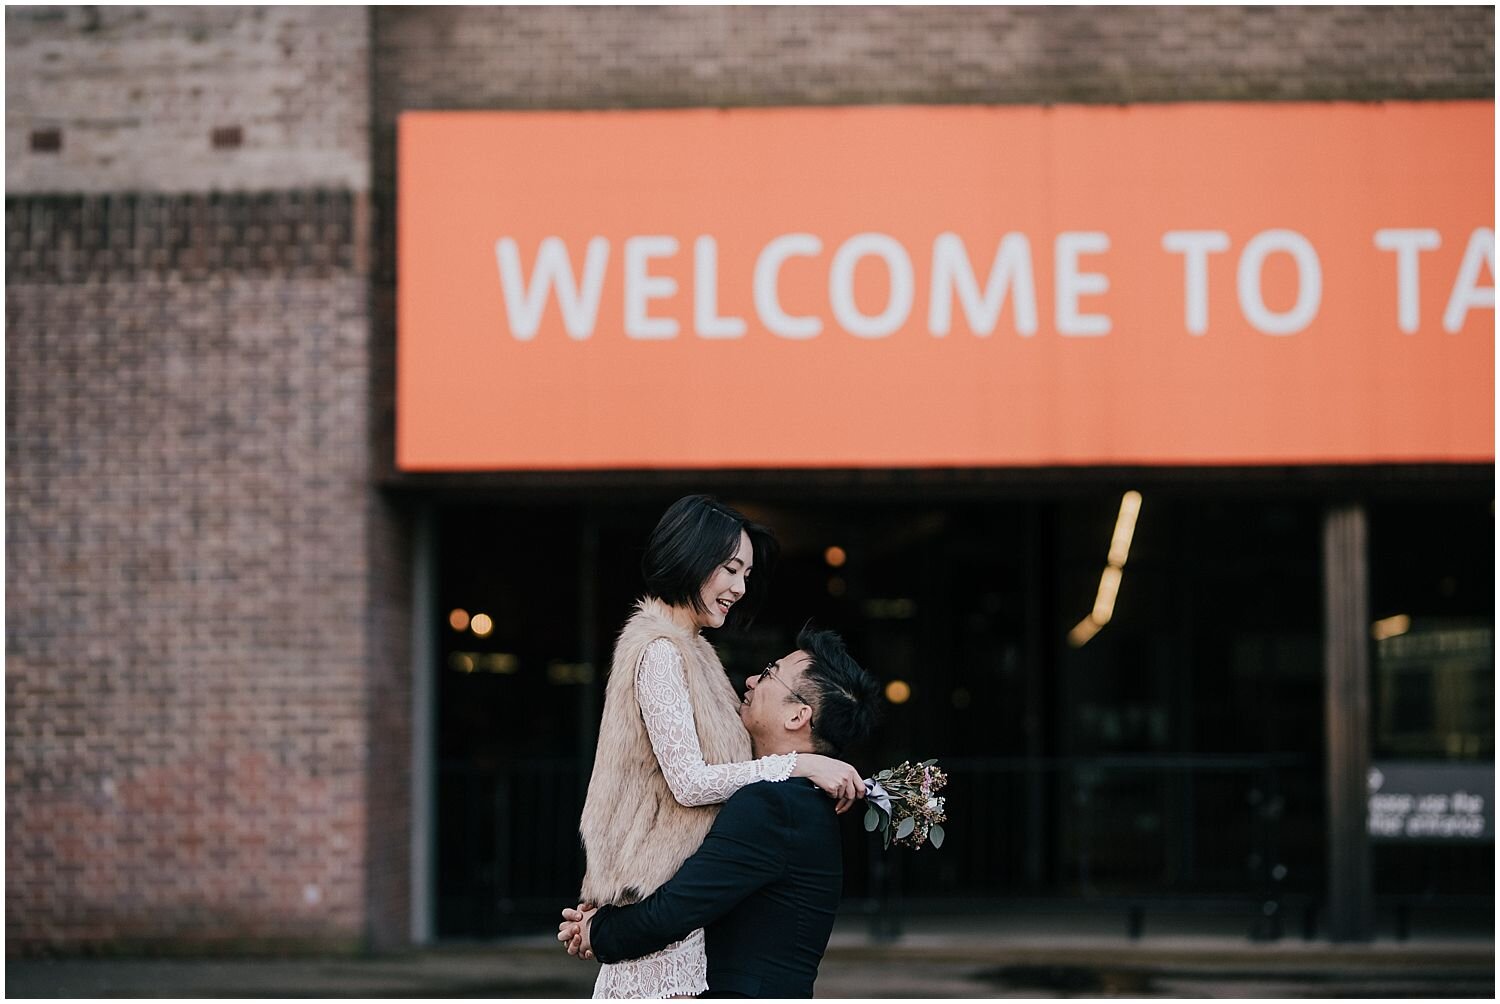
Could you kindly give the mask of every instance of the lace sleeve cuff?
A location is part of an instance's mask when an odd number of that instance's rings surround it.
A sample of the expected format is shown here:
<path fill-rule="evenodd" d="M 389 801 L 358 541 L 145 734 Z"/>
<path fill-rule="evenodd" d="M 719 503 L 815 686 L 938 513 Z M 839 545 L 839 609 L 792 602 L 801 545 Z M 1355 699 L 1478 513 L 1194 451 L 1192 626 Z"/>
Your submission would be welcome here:
<path fill-rule="evenodd" d="M 776 782 L 784 781 L 792 777 L 798 755 L 795 751 L 788 754 L 766 756 L 759 760 L 763 771 L 762 780 Z"/>

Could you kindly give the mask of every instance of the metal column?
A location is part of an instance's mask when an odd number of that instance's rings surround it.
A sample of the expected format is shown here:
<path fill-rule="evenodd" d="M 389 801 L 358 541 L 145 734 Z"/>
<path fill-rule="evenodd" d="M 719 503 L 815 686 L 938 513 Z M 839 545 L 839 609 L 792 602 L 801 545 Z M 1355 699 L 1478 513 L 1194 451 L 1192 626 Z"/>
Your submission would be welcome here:
<path fill-rule="evenodd" d="M 601 713 L 600 704 L 601 685 L 597 682 L 605 680 L 612 653 L 600 650 L 597 630 L 600 533 L 600 520 L 596 511 L 591 508 L 582 515 L 579 527 L 578 649 L 576 658 L 590 669 L 578 690 L 578 789 L 581 794 L 586 793 L 591 778 Z"/>
<path fill-rule="evenodd" d="M 1370 682 L 1368 529 L 1365 510 L 1360 504 L 1331 506 L 1324 515 L 1323 548 L 1325 625 L 1324 630 L 1328 813 L 1328 901 L 1329 937 L 1336 942 L 1372 940 L 1375 931 L 1370 846 L 1367 827 L 1369 748 Z"/>
<path fill-rule="evenodd" d="M 410 931 L 413 944 L 429 944 L 435 939 L 436 867 L 436 800 L 435 747 L 437 624 L 437 544 L 432 506 L 423 504 L 415 514 L 412 543 L 412 594 L 411 678 L 412 682 Z"/>

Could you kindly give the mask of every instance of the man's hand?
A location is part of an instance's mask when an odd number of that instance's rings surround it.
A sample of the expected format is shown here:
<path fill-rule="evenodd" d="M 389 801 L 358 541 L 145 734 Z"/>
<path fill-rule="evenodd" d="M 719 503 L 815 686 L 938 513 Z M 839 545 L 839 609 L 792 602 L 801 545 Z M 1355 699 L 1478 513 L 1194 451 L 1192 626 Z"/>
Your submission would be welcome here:
<path fill-rule="evenodd" d="M 577 908 L 566 908 L 562 911 L 563 921 L 559 926 L 558 940 L 564 944 L 568 954 L 585 959 L 592 959 L 593 955 L 589 936 L 590 922 L 597 909 L 593 904 L 580 903 Z"/>

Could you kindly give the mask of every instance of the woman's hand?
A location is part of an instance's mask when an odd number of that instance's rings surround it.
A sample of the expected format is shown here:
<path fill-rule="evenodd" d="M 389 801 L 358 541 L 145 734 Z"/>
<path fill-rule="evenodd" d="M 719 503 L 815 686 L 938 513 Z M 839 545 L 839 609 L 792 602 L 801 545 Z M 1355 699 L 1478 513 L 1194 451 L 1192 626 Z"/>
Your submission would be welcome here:
<path fill-rule="evenodd" d="M 852 806 L 855 799 L 864 797 L 865 791 L 862 775 L 848 763 L 818 754 L 798 753 L 792 776 L 809 778 L 824 792 L 837 799 L 836 812 L 842 814 Z"/>
<path fill-rule="evenodd" d="M 568 954 L 584 959 L 592 959 L 593 955 L 589 935 L 589 922 L 597 909 L 592 903 L 580 903 L 576 909 L 567 908 L 562 911 L 563 921 L 559 926 L 558 940 L 563 943 Z"/>

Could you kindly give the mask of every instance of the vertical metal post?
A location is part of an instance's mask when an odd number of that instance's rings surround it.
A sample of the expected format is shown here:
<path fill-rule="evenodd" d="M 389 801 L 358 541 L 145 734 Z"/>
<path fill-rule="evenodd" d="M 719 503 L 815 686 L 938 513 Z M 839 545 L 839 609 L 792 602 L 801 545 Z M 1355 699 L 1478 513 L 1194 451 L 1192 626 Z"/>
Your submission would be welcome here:
<path fill-rule="evenodd" d="M 1025 812 L 1024 872 L 1026 888 L 1035 893 L 1044 884 L 1045 798 L 1043 718 L 1050 706 L 1048 696 L 1045 692 L 1043 657 L 1046 640 L 1044 620 L 1045 614 L 1041 593 L 1045 586 L 1042 576 L 1043 564 L 1054 556 L 1050 553 L 1043 556 L 1041 503 L 1028 503 L 1025 519 L 1024 581 L 1030 587 L 1025 590 L 1025 619 L 1023 629 L 1024 700 Z"/>
<path fill-rule="evenodd" d="M 437 546 L 434 517 L 430 505 L 422 504 L 415 514 L 412 544 L 412 627 L 411 650 L 412 666 L 410 931 L 413 944 L 429 944 L 435 939 L 436 812 L 435 744 L 437 624 Z"/>
<path fill-rule="evenodd" d="M 1328 911 L 1330 940 L 1338 942 L 1371 940 L 1375 934 L 1370 846 L 1367 828 L 1368 797 L 1370 685 L 1368 533 L 1366 513 L 1360 504 L 1331 506 L 1325 513 L 1323 532 L 1325 675 L 1328 809 Z"/>
<path fill-rule="evenodd" d="M 579 528 L 578 603 L 578 660 L 590 668 L 587 678 L 578 685 L 577 789 L 580 809 L 591 777 L 600 718 L 600 682 L 605 678 L 611 653 L 600 651 L 597 627 L 600 532 L 600 519 L 592 508 L 583 513 Z"/>
<path fill-rule="evenodd" d="M 1168 692 L 1164 703 L 1174 711 L 1168 725 L 1174 749 L 1188 755 L 1196 749 L 1194 690 L 1195 675 L 1193 662 L 1196 603 L 1200 594 L 1199 573 L 1196 560 L 1203 535 L 1197 509 L 1188 509 L 1183 518 L 1172 522 L 1173 553 L 1178 555 L 1180 577 L 1175 589 L 1176 625 L 1174 670 L 1168 670 Z M 1177 860 L 1169 866 L 1169 879 L 1174 882 L 1192 882 L 1196 871 L 1195 817 L 1196 773 L 1192 768 L 1177 774 L 1179 819 L 1170 840 Z"/>

